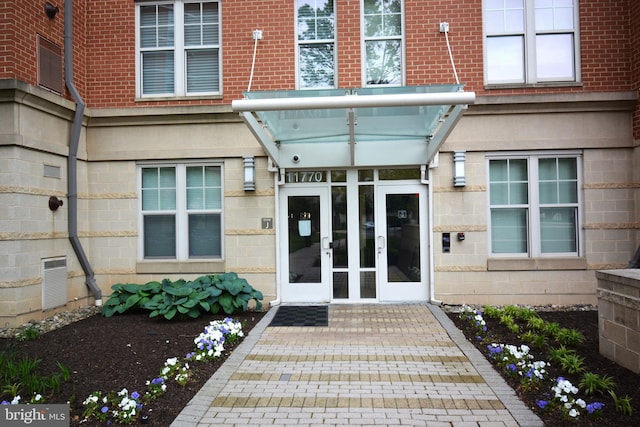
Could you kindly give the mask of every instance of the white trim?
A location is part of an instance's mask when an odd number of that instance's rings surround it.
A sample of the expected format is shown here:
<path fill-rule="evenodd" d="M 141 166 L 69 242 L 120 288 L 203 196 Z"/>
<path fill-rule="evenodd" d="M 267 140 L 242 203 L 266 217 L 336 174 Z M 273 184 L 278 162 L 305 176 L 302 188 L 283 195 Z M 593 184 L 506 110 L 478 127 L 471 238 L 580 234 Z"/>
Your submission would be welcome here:
<path fill-rule="evenodd" d="M 158 0 L 156 1 L 135 1 L 135 66 L 136 98 L 142 99 L 161 98 L 216 96 L 222 95 L 223 89 L 223 81 L 222 34 L 222 0 L 200 0 L 196 1 L 184 0 Z M 174 43 L 172 48 L 158 48 L 157 51 L 167 51 L 172 50 L 174 54 L 174 92 L 170 93 L 143 94 L 143 77 L 141 57 L 142 56 L 140 28 L 140 6 L 147 6 L 173 4 L 173 29 Z M 195 3 L 199 4 L 210 3 L 218 3 L 218 44 L 193 47 L 185 47 L 184 42 L 184 3 Z M 218 91 L 188 93 L 186 86 L 186 51 L 197 49 L 217 49 L 218 55 Z"/>
<path fill-rule="evenodd" d="M 579 257 L 585 254 L 584 241 L 584 230 L 583 230 L 585 210 L 583 198 L 583 155 L 582 150 L 551 150 L 547 151 L 500 152 L 496 153 L 487 152 L 485 156 L 487 195 L 487 244 L 489 257 L 499 257 L 519 259 L 529 258 Z M 563 204 L 557 204 L 558 207 L 575 207 L 577 211 L 576 224 L 576 252 L 543 253 L 541 249 L 541 230 L 539 210 L 541 205 L 539 191 L 539 169 L 537 161 L 544 158 L 567 158 L 576 159 L 577 197 L 577 203 Z M 528 203 L 524 205 L 513 205 L 512 208 L 527 208 L 527 253 L 492 253 L 491 197 L 490 180 L 490 160 L 504 160 L 508 159 L 523 159 L 527 161 L 527 171 Z M 534 166 L 532 160 L 537 162 Z"/>
<path fill-rule="evenodd" d="M 337 9 L 337 0 L 326 0 L 327 2 L 331 1 L 333 3 L 334 35 L 333 39 L 324 39 L 323 41 L 319 41 L 315 40 L 311 41 L 300 41 L 298 38 L 298 0 L 294 1 L 294 28 L 295 64 L 295 80 L 296 90 L 311 90 L 334 89 L 338 87 L 338 41 L 337 32 L 338 24 Z M 329 43 L 332 41 L 333 45 L 334 66 L 333 85 L 331 86 L 318 86 L 301 88 L 300 62 L 299 48 L 300 44 L 312 44 Z"/>
<path fill-rule="evenodd" d="M 136 164 L 136 181 L 138 195 L 137 208 L 138 238 L 138 262 L 155 262 L 159 261 L 168 262 L 201 261 L 220 261 L 225 259 L 225 227 L 224 166 L 222 162 L 191 161 L 189 162 L 140 162 Z M 168 211 L 156 211 L 174 215 L 176 223 L 176 254 L 175 258 L 144 258 L 144 216 L 142 206 L 142 168 L 161 168 L 163 167 L 171 167 L 175 169 L 176 189 L 176 206 L 174 210 Z M 186 167 L 205 166 L 218 167 L 220 171 L 220 208 L 201 210 L 205 212 L 220 215 L 220 256 L 208 258 L 204 257 L 189 257 L 188 248 L 188 221 L 190 213 L 199 213 L 195 210 L 187 211 L 186 204 Z"/>
<path fill-rule="evenodd" d="M 379 87 L 391 87 L 406 86 L 406 35 L 405 8 L 405 0 L 399 0 L 401 9 L 401 34 L 398 36 L 387 36 L 376 38 L 381 40 L 400 40 L 401 56 L 400 60 L 401 66 L 400 84 L 382 84 L 368 85 L 367 80 L 366 43 L 367 40 L 374 40 L 375 38 L 366 38 L 364 33 L 365 29 L 364 9 L 364 0 L 360 0 L 360 26 L 361 30 L 360 35 L 361 59 L 361 77 L 362 87 L 372 88 Z"/>

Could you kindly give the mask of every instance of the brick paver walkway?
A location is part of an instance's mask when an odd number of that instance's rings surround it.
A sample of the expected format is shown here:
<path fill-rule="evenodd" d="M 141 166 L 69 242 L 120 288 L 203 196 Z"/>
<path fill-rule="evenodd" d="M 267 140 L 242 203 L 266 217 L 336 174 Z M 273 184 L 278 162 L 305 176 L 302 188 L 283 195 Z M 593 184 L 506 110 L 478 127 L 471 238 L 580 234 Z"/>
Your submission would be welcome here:
<path fill-rule="evenodd" d="M 328 327 L 267 327 L 276 309 L 270 311 L 176 419 L 171 427 L 214 426 L 341 426 L 352 425 L 377 426 L 542 426 L 542 422 L 518 400 L 513 392 L 472 345 L 468 343 L 439 308 L 427 304 L 405 305 L 330 305 Z"/>

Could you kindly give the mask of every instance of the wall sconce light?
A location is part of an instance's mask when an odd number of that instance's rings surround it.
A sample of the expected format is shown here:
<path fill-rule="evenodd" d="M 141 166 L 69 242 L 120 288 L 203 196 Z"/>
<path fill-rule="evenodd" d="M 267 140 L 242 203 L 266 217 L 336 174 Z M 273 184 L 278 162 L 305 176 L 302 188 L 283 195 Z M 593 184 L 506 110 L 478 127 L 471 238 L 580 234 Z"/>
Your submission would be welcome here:
<path fill-rule="evenodd" d="M 454 165 L 453 178 L 453 182 L 455 187 L 461 187 L 466 185 L 465 167 L 466 153 L 465 151 L 455 151 L 453 157 Z"/>
<path fill-rule="evenodd" d="M 59 11 L 59 7 L 53 6 L 50 2 L 46 2 L 44 6 L 44 9 L 45 13 L 49 19 L 54 19 L 54 18 Z"/>
<path fill-rule="evenodd" d="M 49 199 L 48 205 L 51 211 L 56 211 L 59 207 L 63 205 L 63 201 L 59 199 L 55 196 L 51 196 Z"/>
<path fill-rule="evenodd" d="M 255 160 L 254 156 L 243 156 L 244 178 L 244 191 L 253 191 L 256 189 L 255 184 Z"/>

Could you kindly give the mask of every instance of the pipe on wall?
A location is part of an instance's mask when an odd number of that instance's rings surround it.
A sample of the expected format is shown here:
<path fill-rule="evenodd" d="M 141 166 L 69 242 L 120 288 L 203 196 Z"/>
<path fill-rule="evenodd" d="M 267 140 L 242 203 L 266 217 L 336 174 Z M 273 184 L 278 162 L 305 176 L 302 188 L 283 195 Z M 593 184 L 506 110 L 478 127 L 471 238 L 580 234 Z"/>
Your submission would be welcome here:
<path fill-rule="evenodd" d="M 85 275 L 85 282 L 93 294 L 97 306 L 102 305 L 102 293 L 96 282 L 94 273 L 78 236 L 77 155 L 85 107 L 85 103 L 75 87 L 73 75 L 73 0 L 65 0 L 64 9 L 64 66 L 65 84 L 76 104 L 76 108 L 69 143 L 68 166 L 68 228 L 69 240 Z"/>

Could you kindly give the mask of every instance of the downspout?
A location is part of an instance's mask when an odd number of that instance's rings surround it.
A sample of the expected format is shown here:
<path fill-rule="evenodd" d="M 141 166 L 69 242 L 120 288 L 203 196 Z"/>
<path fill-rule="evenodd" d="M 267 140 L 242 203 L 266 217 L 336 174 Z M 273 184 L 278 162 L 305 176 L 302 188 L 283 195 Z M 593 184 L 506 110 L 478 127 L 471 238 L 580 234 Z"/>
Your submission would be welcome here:
<path fill-rule="evenodd" d="M 85 275 L 85 282 L 92 292 L 94 297 L 96 306 L 102 305 L 102 293 L 96 282 L 93 271 L 78 236 L 77 154 L 85 107 L 84 101 L 76 89 L 73 78 L 73 0 L 65 0 L 64 11 L 64 63 L 65 83 L 76 104 L 76 108 L 69 143 L 68 166 L 68 228 L 69 240 Z"/>

